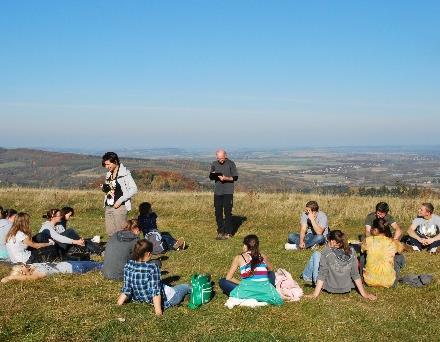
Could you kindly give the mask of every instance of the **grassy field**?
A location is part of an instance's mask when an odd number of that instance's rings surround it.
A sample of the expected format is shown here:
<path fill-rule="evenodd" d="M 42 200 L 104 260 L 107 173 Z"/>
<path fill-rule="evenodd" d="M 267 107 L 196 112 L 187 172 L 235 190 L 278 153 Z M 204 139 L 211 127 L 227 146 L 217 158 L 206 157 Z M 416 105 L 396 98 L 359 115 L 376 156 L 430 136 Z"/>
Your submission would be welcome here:
<path fill-rule="evenodd" d="M 81 275 L 59 275 L 34 282 L 1 284 L 0 315 L 0 341 L 39 341 L 43 340 L 156 341 L 224 341 L 365 340 L 376 341 L 415 340 L 435 341 L 440 337 L 440 256 L 423 253 L 406 253 L 407 265 L 401 273 L 430 273 L 435 275 L 435 282 L 428 287 L 417 289 L 401 285 L 394 289 L 368 288 L 379 297 L 376 302 L 365 301 L 354 291 L 347 295 L 333 295 L 324 293 L 315 300 L 302 300 L 296 303 L 286 303 L 280 307 L 268 307 L 256 309 L 241 308 L 227 309 L 224 305 L 227 298 L 218 291 L 212 302 L 194 311 L 188 309 L 185 305 L 167 310 L 162 318 L 155 318 L 151 305 L 131 303 L 118 308 L 115 304 L 122 282 L 107 281 L 97 272 Z M 141 192 L 135 198 L 134 208 L 142 201 L 151 201 L 159 217 L 158 224 L 161 231 L 170 231 L 175 237 L 184 236 L 190 247 L 182 252 L 168 253 L 161 270 L 169 272 L 163 277 L 181 277 L 175 283 L 188 282 L 191 274 L 198 272 L 210 273 L 214 281 L 225 275 L 232 259 L 241 249 L 243 236 L 254 232 L 260 237 L 262 249 L 269 257 L 275 268 L 282 267 L 290 271 L 300 284 L 305 285 L 298 278 L 311 253 L 310 251 L 284 251 L 287 232 L 298 230 L 299 214 L 311 195 L 287 194 L 237 193 L 234 199 L 234 214 L 247 218 L 234 238 L 226 241 L 216 241 L 211 193 L 183 193 Z M 76 216 L 71 225 L 86 237 L 99 234 L 104 235 L 104 222 L 101 193 L 92 191 L 2 189 L 0 193 L 0 205 L 31 213 L 33 233 L 37 231 L 43 221 L 42 214 L 49 208 L 69 205 L 75 208 Z M 324 196 L 315 196 L 323 211 L 328 214 L 331 227 L 342 229 L 353 239 L 362 231 L 363 219 L 379 200 L 386 200 L 391 205 L 392 213 L 403 228 L 407 229 L 421 201 L 431 201 L 435 207 L 440 207 L 440 200 L 436 198 L 407 199 Z M 1 278 L 9 272 L 8 266 L 0 266 Z M 304 287 L 305 293 L 312 293 L 311 287 Z"/>

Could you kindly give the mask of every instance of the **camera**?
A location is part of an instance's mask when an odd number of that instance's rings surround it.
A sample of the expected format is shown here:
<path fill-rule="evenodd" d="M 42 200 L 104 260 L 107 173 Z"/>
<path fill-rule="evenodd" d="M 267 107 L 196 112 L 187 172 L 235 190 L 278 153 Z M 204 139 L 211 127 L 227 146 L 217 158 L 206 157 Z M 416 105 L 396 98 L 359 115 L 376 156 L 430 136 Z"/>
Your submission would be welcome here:
<path fill-rule="evenodd" d="M 109 184 L 103 184 L 102 189 L 102 191 L 106 193 L 111 191 L 111 188 Z"/>

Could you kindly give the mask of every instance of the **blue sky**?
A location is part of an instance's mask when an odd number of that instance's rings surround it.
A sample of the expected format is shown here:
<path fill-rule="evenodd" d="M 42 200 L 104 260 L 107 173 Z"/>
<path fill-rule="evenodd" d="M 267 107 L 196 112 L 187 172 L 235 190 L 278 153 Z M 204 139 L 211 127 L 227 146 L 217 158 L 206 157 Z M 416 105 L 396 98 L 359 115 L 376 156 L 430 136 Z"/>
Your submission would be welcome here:
<path fill-rule="evenodd" d="M 13 147 L 107 148 L 112 149 L 147 147 L 273 147 L 363 145 L 413 145 L 440 144 L 440 2 L 434 1 L 127 1 L 4 1 L 0 2 L 0 112 L 3 123 L 0 146 Z"/>

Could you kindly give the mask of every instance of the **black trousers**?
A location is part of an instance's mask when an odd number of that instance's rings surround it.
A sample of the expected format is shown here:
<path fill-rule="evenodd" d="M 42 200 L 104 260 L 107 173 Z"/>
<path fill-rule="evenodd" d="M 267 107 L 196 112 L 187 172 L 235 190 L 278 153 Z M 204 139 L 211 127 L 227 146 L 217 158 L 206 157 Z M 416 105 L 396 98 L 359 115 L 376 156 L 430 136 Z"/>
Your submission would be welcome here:
<path fill-rule="evenodd" d="M 232 221 L 233 195 L 233 194 L 226 194 L 222 195 L 214 195 L 214 200 L 215 214 L 217 226 L 217 233 L 232 234 L 233 230 Z"/>

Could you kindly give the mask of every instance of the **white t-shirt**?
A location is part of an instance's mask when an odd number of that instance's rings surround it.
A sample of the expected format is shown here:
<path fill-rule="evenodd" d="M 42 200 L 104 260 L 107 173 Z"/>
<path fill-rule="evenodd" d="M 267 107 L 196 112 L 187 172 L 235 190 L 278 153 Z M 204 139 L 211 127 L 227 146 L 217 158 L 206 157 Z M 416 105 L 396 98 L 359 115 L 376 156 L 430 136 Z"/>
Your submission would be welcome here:
<path fill-rule="evenodd" d="M 431 218 L 427 220 L 422 217 L 417 217 L 417 218 L 413 220 L 412 225 L 416 225 L 416 230 L 415 230 L 418 236 L 424 238 L 431 238 L 435 237 L 440 234 L 440 216 L 433 214 Z"/>
<path fill-rule="evenodd" d="M 28 246 L 23 242 L 28 236 L 22 232 L 18 231 L 15 236 L 10 238 L 6 243 L 6 246 L 11 263 L 26 263 L 31 256 L 31 252 L 27 248 Z"/>

